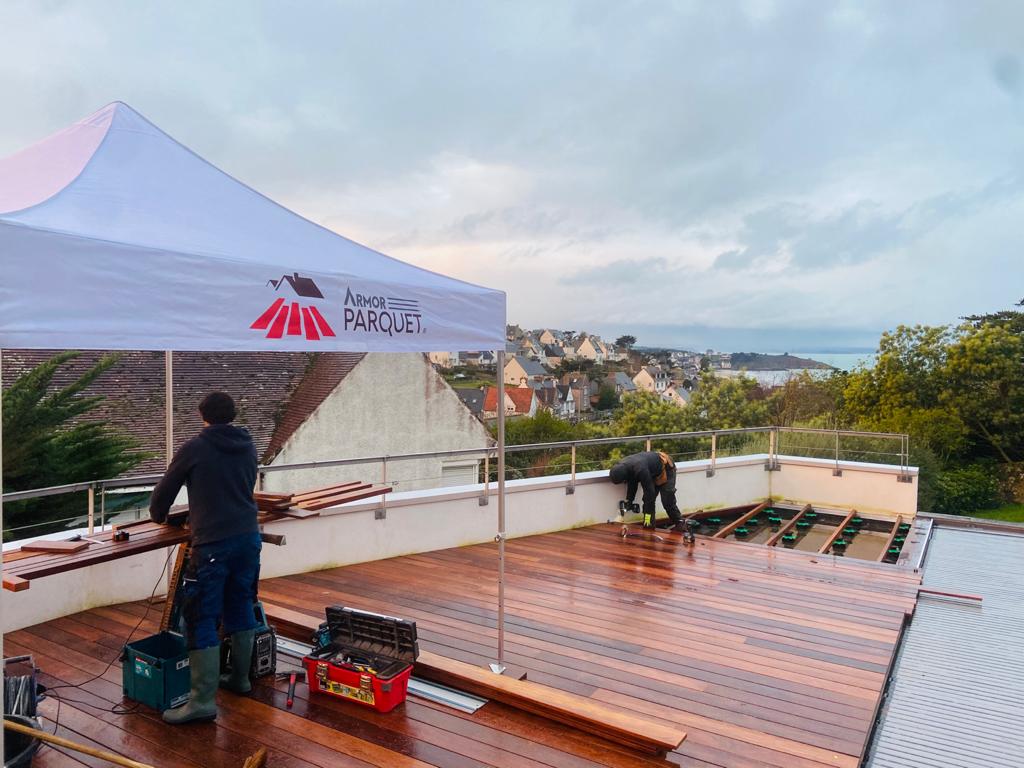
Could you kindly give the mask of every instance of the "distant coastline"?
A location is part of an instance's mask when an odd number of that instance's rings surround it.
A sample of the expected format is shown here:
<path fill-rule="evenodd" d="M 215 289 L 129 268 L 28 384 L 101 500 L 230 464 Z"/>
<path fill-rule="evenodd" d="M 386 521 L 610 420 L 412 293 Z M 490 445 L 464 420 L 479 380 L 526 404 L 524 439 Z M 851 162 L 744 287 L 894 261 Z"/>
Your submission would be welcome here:
<path fill-rule="evenodd" d="M 749 371 L 816 370 L 823 370 L 832 368 L 833 366 L 823 361 L 791 355 L 787 353 L 777 354 L 751 353 L 753 352 L 743 353 L 733 352 L 731 356 L 731 366 L 733 370 L 745 369 Z"/>

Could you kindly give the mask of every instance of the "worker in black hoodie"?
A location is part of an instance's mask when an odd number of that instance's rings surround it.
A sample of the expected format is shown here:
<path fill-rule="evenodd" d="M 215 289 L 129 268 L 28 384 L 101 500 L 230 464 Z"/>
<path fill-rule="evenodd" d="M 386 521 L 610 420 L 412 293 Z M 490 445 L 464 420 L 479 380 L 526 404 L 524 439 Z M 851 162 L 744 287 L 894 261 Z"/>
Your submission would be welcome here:
<path fill-rule="evenodd" d="M 642 511 L 645 516 L 650 515 L 652 520 L 655 510 L 655 501 L 660 492 L 663 505 L 671 521 L 673 530 L 683 532 L 682 516 L 676 501 L 676 470 L 674 462 L 668 454 L 655 451 L 647 451 L 625 457 L 611 469 L 609 477 L 614 484 L 627 483 L 626 501 L 632 505 L 639 487 L 643 489 L 642 504 Z"/>
<path fill-rule="evenodd" d="M 170 509 L 183 484 L 188 489 L 189 523 L 193 548 L 181 595 L 187 635 L 191 673 L 191 697 L 185 705 L 163 712 L 163 720 L 173 724 L 216 718 L 215 694 L 219 684 L 239 694 L 251 691 L 249 675 L 256 624 L 254 608 L 259 571 L 261 544 L 253 492 L 257 476 L 257 454 L 249 432 L 231 424 L 237 414 L 233 399 L 224 392 L 213 392 L 204 398 L 198 407 L 205 426 L 203 430 L 179 449 L 151 496 L 150 515 L 156 523 L 165 523 Z M 231 674 L 220 677 L 220 654 L 219 621 L 231 639 L 232 665 Z"/>

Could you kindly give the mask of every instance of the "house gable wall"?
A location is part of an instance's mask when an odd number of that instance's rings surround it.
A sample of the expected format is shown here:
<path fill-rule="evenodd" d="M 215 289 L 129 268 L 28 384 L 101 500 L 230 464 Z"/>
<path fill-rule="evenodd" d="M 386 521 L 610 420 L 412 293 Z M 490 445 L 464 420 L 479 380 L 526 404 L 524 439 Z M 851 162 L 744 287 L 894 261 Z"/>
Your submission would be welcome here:
<path fill-rule="evenodd" d="M 484 447 L 490 434 L 421 354 L 413 353 L 393 354 L 373 353 L 366 356 L 291 436 L 271 464 L 276 465 L 325 460 Z M 377 464 L 267 473 L 265 485 L 267 491 L 292 491 L 351 480 L 381 481 L 381 466 Z M 440 487 L 444 458 L 388 462 L 387 481 L 397 481 L 396 491 Z"/>

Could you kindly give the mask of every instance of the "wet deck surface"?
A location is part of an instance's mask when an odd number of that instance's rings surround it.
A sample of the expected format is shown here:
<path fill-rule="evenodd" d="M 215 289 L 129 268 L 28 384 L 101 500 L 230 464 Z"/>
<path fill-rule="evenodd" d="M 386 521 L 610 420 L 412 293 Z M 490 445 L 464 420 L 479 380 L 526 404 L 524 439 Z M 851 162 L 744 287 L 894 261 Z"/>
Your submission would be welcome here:
<path fill-rule="evenodd" d="M 726 541 L 700 540 L 691 552 L 671 533 L 662 542 L 622 538 L 613 524 L 508 541 L 506 660 L 535 681 L 683 726 L 689 734 L 678 751 L 661 760 L 644 756 L 493 702 L 469 716 L 414 697 L 387 715 L 299 690 L 294 710 L 285 709 L 285 682 L 261 681 L 251 699 L 220 693 L 218 722 L 172 729 L 144 706 L 124 715 L 109 711 L 122 705 L 118 653 L 140 618 L 136 638 L 153 632 L 160 612 L 134 603 L 97 609 L 6 635 L 6 653 L 33 653 L 48 685 L 74 684 L 43 705 L 48 728 L 65 736 L 161 766 L 237 766 L 262 743 L 271 750 L 269 766 L 543 766 L 562 767 L 680 765 L 701 767 L 854 768 L 859 764 L 874 712 L 906 613 L 913 610 L 919 576 L 891 566 Z M 324 605 L 338 603 L 417 620 L 423 649 L 479 665 L 494 660 L 496 546 L 478 545 L 269 580 L 260 584 L 263 601 L 322 617 Z M 40 766 L 101 765 L 44 747 L 35 763 Z"/>

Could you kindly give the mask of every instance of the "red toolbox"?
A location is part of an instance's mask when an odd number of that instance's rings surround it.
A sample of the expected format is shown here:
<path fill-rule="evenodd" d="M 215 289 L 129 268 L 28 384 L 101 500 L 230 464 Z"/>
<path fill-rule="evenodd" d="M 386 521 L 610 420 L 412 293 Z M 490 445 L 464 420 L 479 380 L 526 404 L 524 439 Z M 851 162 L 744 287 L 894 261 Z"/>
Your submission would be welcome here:
<path fill-rule="evenodd" d="M 314 650 L 303 659 L 310 690 L 351 700 L 373 708 L 380 712 L 388 712 L 405 700 L 408 682 L 418 650 L 415 622 L 340 606 L 326 607 L 327 621 L 320 626 Z"/>

